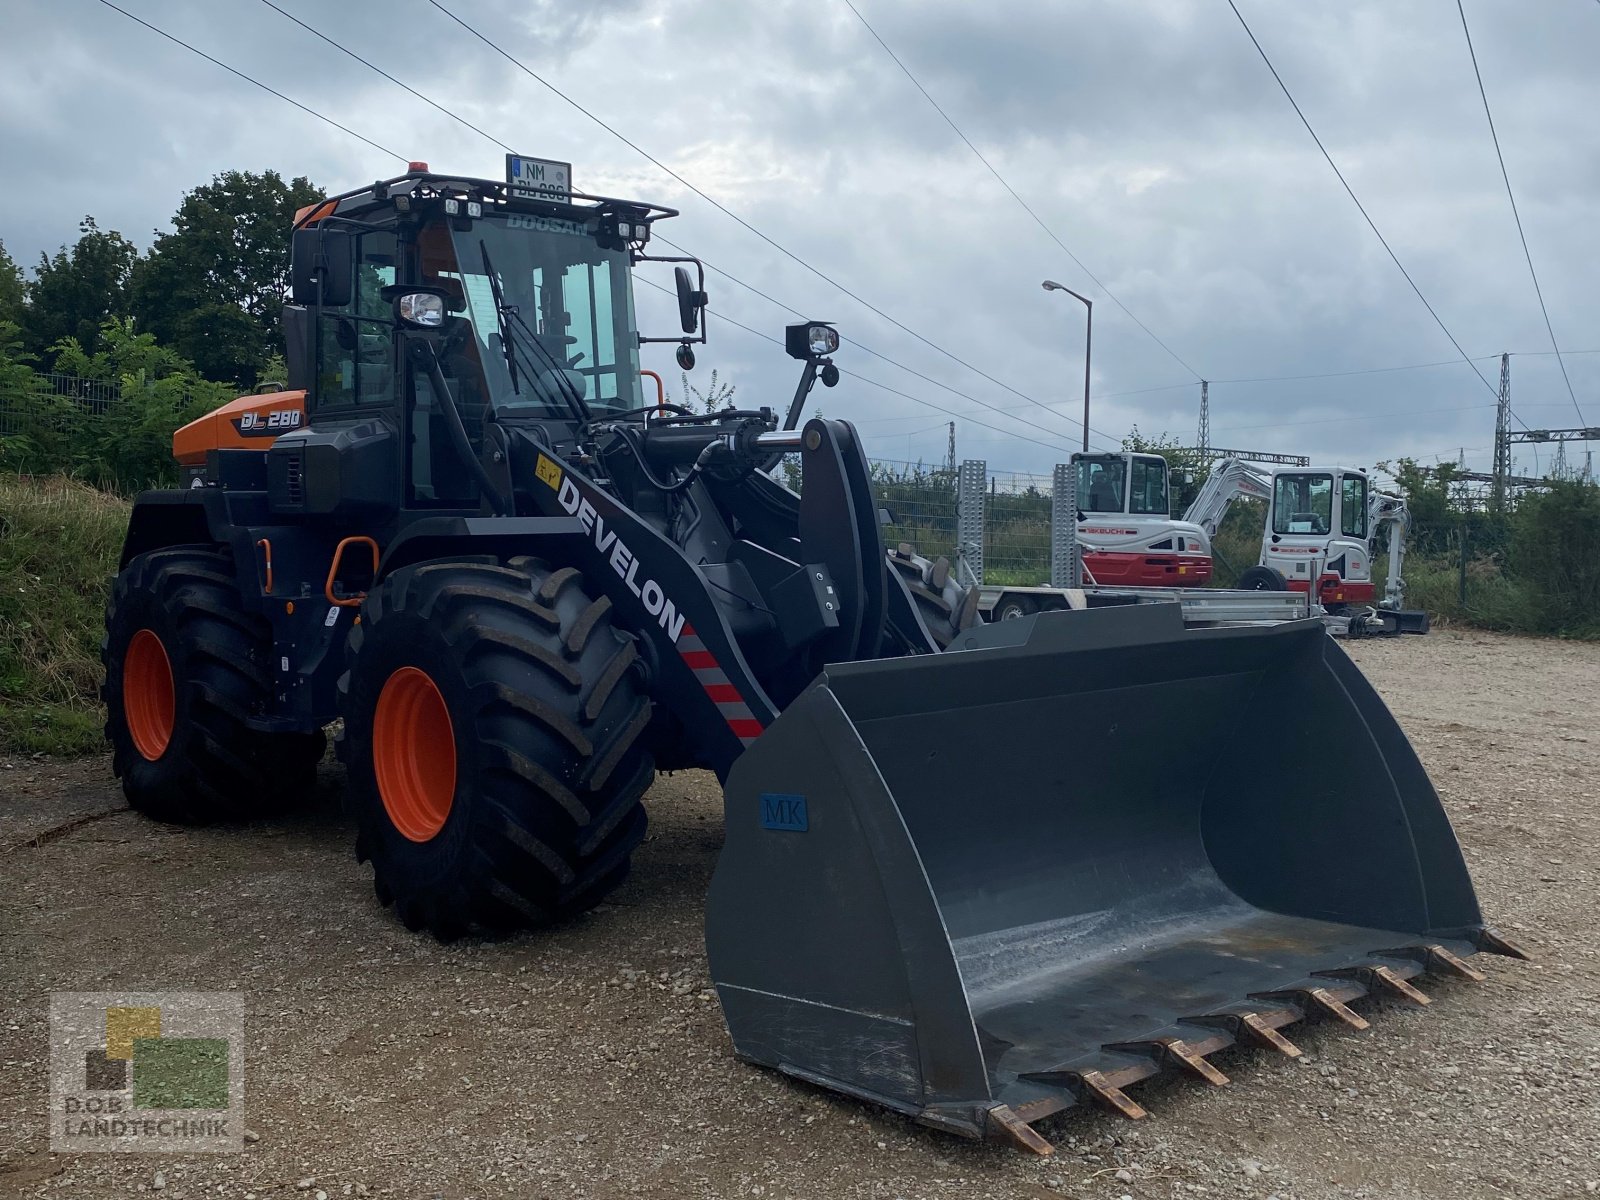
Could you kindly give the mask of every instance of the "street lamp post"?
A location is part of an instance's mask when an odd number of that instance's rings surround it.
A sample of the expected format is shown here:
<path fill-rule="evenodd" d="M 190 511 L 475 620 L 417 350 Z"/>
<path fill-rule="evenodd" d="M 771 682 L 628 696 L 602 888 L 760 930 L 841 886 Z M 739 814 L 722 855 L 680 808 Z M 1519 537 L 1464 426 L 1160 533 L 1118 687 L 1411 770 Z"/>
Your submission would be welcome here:
<path fill-rule="evenodd" d="M 1048 291 L 1062 291 L 1083 303 L 1086 308 L 1086 326 L 1084 380 L 1084 405 L 1082 431 L 1082 448 L 1086 454 L 1089 449 L 1090 376 L 1090 359 L 1092 344 L 1092 301 L 1059 283 L 1051 280 L 1044 280 L 1041 286 Z"/>

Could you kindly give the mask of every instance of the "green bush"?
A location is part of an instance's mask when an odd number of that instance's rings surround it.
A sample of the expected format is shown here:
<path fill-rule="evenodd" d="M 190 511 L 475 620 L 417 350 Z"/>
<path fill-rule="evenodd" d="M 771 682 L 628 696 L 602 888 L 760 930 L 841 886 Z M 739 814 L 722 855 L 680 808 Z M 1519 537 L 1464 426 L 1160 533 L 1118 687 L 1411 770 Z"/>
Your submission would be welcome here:
<path fill-rule="evenodd" d="M 1587 637 L 1600 637 L 1600 487 L 1584 481 L 1554 481 L 1548 489 L 1524 495 L 1512 517 L 1512 532 L 1507 555 L 1507 570 L 1526 586 L 1532 622 L 1543 632 L 1562 632 Z"/>
<path fill-rule="evenodd" d="M 108 580 L 115 571 L 130 508 L 124 501 L 63 477 L 36 480 L 0 474 L 0 746 L 18 752 L 87 753 L 102 745 L 98 693 L 101 675 L 99 653 Z"/>
<path fill-rule="evenodd" d="M 92 414 L 78 398 L 53 394 L 19 350 L 14 331 L 0 325 L 0 397 L 8 432 L 0 436 L 0 468 L 27 474 L 63 473 L 123 494 L 176 484 L 179 472 L 170 448 L 174 430 L 235 397 L 236 388 L 200 379 L 188 363 L 171 350 L 158 346 L 149 334 L 135 334 L 127 323 L 109 322 L 103 327 L 96 352 L 91 355 L 71 337 L 54 346 L 57 369 L 80 380 L 115 384 L 119 394 L 103 414 Z"/>

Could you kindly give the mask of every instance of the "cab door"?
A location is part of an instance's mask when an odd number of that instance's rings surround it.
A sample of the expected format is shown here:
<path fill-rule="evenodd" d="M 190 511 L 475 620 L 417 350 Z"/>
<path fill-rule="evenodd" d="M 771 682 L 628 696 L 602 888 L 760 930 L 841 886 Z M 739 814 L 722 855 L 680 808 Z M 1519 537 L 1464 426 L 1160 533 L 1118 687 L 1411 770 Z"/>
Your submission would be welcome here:
<path fill-rule="evenodd" d="M 1371 558 L 1369 541 L 1368 480 L 1364 474 L 1352 470 L 1337 474 L 1338 491 L 1336 499 L 1337 517 L 1334 533 L 1329 541 L 1326 569 L 1337 573 L 1345 583 L 1369 584 L 1371 579 Z"/>
<path fill-rule="evenodd" d="M 1332 472 L 1321 471 L 1279 472 L 1273 479 L 1273 492 L 1261 563 L 1278 571 L 1293 589 L 1309 589 L 1314 563 L 1325 559 L 1336 520 L 1335 477 Z"/>

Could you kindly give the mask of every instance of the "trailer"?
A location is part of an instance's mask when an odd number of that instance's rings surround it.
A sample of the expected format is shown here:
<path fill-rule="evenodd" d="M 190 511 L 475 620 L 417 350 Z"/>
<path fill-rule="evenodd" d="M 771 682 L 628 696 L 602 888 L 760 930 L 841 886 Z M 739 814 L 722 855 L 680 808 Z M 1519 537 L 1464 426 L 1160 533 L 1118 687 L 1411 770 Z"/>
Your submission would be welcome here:
<path fill-rule="evenodd" d="M 1314 597 L 1309 589 L 1249 587 L 1233 589 L 1105 584 L 1094 579 L 1095 546 L 1081 540 L 1078 504 L 1082 471 L 1080 455 L 1070 464 L 1057 464 L 1052 479 L 1051 560 L 1049 585 L 988 584 L 984 578 L 984 533 L 987 468 L 983 460 L 964 460 L 958 473 L 957 560 L 954 572 L 959 583 L 977 588 L 979 614 L 988 622 L 1021 619 L 1042 611 L 1086 609 L 1150 603 L 1179 603 L 1185 625 L 1192 628 L 1269 624 L 1319 617 L 1333 637 L 1387 636 L 1403 632 L 1427 632 L 1426 615 L 1328 604 L 1331 593 L 1321 591 Z M 1317 580 L 1329 574 L 1327 556 L 1311 547 L 1302 566 Z"/>
<path fill-rule="evenodd" d="M 1313 615 L 1305 593 L 1101 584 L 1094 579 L 1091 567 L 1086 568 L 1086 544 L 1078 539 L 1077 462 L 1056 464 L 1052 477 L 1050 583 L 1031 586 L 986 584 L 984 577 L 984 540 L 987 466 L 984 460 L 963 460 L 958 473 L 957 551 L 956 576 L 960 583 L 977 586 L 979 613 L 989 621 L 1015 620 L 1042 611 L 1112 607 L 1136 604 L 1179 603 L 1186 627 L 1279 623 Z"/>
<path fill-rule="evenodd" d="M 980 585 L 978 608 L 984 618 L 991 621 L 1021 618 L 1042 611 L 1104 607 L 1138 603 L 1179 603 L 1185 624 L 1191 627 L 1268 623 L 1305 619 L 1310 614 L 1307 595 L 1303 592 L 1266 592 L 1242 589 L 1144 587 L 1110 587 L 1091 584 L 1081 587 Z"/>

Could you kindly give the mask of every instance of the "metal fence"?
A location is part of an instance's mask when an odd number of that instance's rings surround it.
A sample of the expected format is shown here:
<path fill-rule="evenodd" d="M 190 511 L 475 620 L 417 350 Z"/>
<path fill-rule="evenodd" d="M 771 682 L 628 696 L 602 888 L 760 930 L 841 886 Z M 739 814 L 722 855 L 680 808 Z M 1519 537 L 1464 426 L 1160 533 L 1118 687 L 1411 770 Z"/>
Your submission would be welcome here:
<path fill-rule="evenodd" d="M 90 379 L 63 373 L 36 373 L 37 390 L 29 392 L 0 390 L 0 435 L 17 435 L 26 431 L 31 422 L 44 419 L 57 426 L 65 426 L 77 415 L 90 417 L 103 416 L 120 399 L 120 382 Z M 36 402 L 40 397 L 70 402 L 43 406 Z"/>
<path fill-rule="evenodd" d="M 944 466 L 931 467 L 926 464 L 888 460 L 872 460 L 870 465 L 875 496 L 879 505 L 888 515 L 889 522 L 884 531 L 885 543 L 892 547 L 905 543 L 929 558 L 946 557 L 954 562 L 957 556 L 957 475 Z"/>
<path fill-rule="evenodd" d="M 1052 475 L 1002 471 L 990 472 L 982 461 L 968 460 L 954 470 L 942 465 L 933 467 L 920 463 L 873 460 L 871 466 L 876 499 L 889 518 L 884 535 L 887 545 L 907 544 L 929 558 L 946 557 L 953 563 L 964 558 L 969 572 L 990 582 L 1035 585 L 1052 580 L 1052 521 L 1056 504 L 1056 489 Z M 973 498 L 981 491 L 982 503 L 968 502 L 969 521 L 962 522 L 962 496 Z M 981 528 L 969 518 L 981 515 Z"/>

